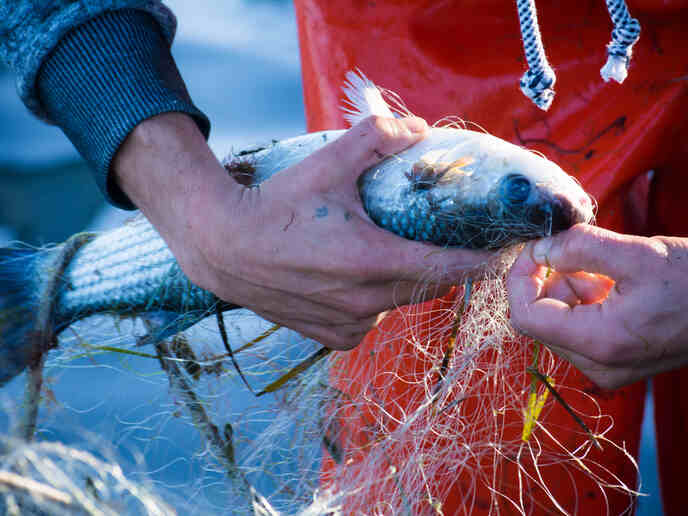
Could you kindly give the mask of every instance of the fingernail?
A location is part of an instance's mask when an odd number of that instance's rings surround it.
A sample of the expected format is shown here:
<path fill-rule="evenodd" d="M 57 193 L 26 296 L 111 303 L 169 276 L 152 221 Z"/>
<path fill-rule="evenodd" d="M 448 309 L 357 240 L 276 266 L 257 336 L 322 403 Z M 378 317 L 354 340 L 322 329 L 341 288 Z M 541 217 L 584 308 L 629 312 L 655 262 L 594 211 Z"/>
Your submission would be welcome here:
<path fill-rule="evenodd" d="M 408 130 L 412 133 L 416 134 L 420 134 L 426 132 L 428 128 L 428 124 L 423 118 L 413 116 L 402 119 L 405 123 Z"/>
<path fill-rule="evenodd" d="M 535 262 L 540 265 L 545 265 L 549 266 L 548 256 L 552 246 L 552 238 L 544 238 L 535 242 L 532 249 L 532 257 Z"/>

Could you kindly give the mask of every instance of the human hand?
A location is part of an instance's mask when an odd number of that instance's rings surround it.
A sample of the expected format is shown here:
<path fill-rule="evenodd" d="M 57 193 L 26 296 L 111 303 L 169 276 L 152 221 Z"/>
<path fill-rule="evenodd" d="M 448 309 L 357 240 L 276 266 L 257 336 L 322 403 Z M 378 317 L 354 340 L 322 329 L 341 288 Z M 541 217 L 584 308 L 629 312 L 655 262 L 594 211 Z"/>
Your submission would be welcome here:
<path fill-rule="evenodd" d="M 358 197 L 356 179 L 366 169 L 384 157 L 412 145 L 424 137 L 428 126 L 420 119 L 397 120 L 371 117 L 300 163 L 271 177 L 258 188 L 248 189 L 236 183 L 219 164 L 188 117 L 172 113 L 150 119 L 135 130 L 116 157 L 115 168 L 119 183 L 161 234 L 191 281 L 225 300 L 243 306 L 272 321 L 291 328 L 334 349 L 350 349 L 359 343 L 382 311 L 416 300 L 423 285 L 433 297 L 443 294 L 469 272 L 487 261 L 488 254 L 474 251 L 449 250 L 406 240 L 376 226 L 367 216 Z"/>
<path fill-rule="evenodd" d="M 507 284 L 511 311 L 511 321 L 515 328 L 547 345 L 576 366 L 594 382 L 604 388 L 615 388 L 688 363 L 688 238 L 660 237 L 647 238 L 620 234 L 584 224 L 580 224 L 556 236 L 527 244 L 510 271 Z"/>

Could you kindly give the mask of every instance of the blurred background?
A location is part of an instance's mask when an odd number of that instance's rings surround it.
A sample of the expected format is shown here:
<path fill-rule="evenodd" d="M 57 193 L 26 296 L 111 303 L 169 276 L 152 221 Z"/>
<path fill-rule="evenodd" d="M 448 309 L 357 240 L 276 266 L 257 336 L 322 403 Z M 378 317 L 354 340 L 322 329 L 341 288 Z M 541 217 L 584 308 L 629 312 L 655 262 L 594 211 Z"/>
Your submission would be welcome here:
<path fill-rule="evenodd" d="M 267 139 L 292 136 L 305 131 L 295 19 L 291 2 L 287 0 L 204 0 L 202 8 L 197 2 L 166 1 L 178 17 L 178 31 L 172 50 L 195 104 L 208 115 L 212 123 L 210 145 L 220 158 L 233 149 Z M 59 129 L 40 122 L 30 115 L 18 98 L 13 75 L 7 69 L 0 69 L 0 235 L 4 240 L 15 239 L 37 244 L 61 241 L 74 232 L 95 225 L 103 227 L 125 216 L 104 204 L 84 163 Z"/>
<path fill-rule="evenodd" d="M 171 0 L 166 2 L 177 15 L 179 24 L 173 52 L 194 102 L 211 118 L 210 146 L 219 157 L 248 144 L 296 135 L 305 131 L 295 18 L 290 0 L 205 0 L 198 2 Z M 14 78 L 10 71 L 0 68 L 0 244 L 18 240 L 38 245 L 61 241 L 77 231 L 106 229 L 120 224 L 132 214 L 105 205 L 86 166 L 59 129 L 43 124 L 31 116 L 17 97 Z M 107 367 L 80 369 L 77 365 L 52 386 L 58 401 L 70 400 L 69 424 L 49 426 L 52 437 L 71 442 L 84 438 L 70 428 L 87 428 L 107 439 L 120 433 L 124 425 L 120 415 L 112 417 L 121 399 L 121 408 L 136 406 L 145 412 L 157 410 L 151 402 L 165 397 L 167 390 L 164 382 L 152 382 L 142 385 L 131 378 L 126 382 L 114 383 L 116 371 L 109 372 Z M 184 476 L 194 474 L 189 468 L 171 467 L 175 462 L 175 450 L 197 448 L 199 444 L 185 424 L 176 429 L 171 422 L 165 432 L 174 435 L 175 446 L 146 446 L 144 451 L 148 470 L 156 470 L 154 478 L 167 485 L 184 481 Z M 662 515 L 655 460 L 651 397 L 648 398 L 640 460 L 644 492 L 650 496 L 640 498 L 638 515 Z M 21 392 L 19 379 L 5 390 L 5 395 Z M 151 373 L 158 367 L 153 363 Z"/>

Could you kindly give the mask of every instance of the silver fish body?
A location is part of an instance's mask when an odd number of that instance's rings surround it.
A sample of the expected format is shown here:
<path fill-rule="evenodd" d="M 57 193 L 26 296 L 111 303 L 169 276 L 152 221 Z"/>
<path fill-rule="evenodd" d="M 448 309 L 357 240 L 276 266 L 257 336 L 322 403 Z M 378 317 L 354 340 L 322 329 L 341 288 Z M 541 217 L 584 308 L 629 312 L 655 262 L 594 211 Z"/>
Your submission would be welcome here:
<path fill-rule="evenodd" d="M 592 218 L 592 204 L 583 190 L 555 164 L 537 155 L 484 133 L 454 128 L 434 128 L 426 139 L 400 153 L 388 157 L 362 174 L 358 183 L 361 199 L 370 216 L 377 224 L 406 238 L 429 242 L 437 245 L 475 249 L 496 249 L 518 242 L 551 234 Z M 0 251 L 0 378 L 0 385 L 22 371 L 35 352 L 26 335 L 36 334 L 35 317 L 50 302 L 49 333 L 56 335 L 75 321 L 94 314 L 141 315 L 158 324 L 152 338 L 163 338 L 191 326 L 214 310 L 233 307 L 189 282 L 161 237 L 145 218 L 139 217 L 121 227 L 97 236 L 79 248 L 64 267 L 59 264 L 60 246 L 40 251 L 13 248 Z M 340 136 L 345 131 L 325 131 L 292 138 L 236 153 L 227 162 L 228 168 L 241 164 L 250 164 L 254 184 L 258 185 Z M 46 292 L 46 284 L 56 285 L 54 292 Z"/>
<path fill-rule="evenodd" d="M 590 199 L 575 180 L 554 163 L 532 152 L 485 133 L 458 128 L 432 128 L 428 137 L 410 148 L 387 158 L 361 175 L 358 186 L 362 202 L 368 214 L 378 225 L 403 237 L 442 246 L 476 249 L 500 249 L 514 243 L 549 235 L 568 228 L 577 223 L 590 221 L 593 216 L 593 207 Z M 255 167 L 255 184 L 262 183 L 278 171 L 294 164 L 340 136 L 345 131 L 323 131 L 272 143 L 268 147 L 238 153 Z"/>

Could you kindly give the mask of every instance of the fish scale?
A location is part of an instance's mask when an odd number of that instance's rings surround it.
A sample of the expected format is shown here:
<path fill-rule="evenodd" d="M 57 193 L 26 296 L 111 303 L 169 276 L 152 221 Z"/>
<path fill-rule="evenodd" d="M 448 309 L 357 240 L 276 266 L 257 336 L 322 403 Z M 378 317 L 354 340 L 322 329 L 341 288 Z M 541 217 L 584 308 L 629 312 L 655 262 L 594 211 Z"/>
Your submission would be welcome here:
<path fill-rule="evenodd" d="M 205 311 L 213 307 L 218 300 L 213 294 L 193 285 L 183 273 L 172 253 L 153 226 L 142 215 L 123 226 L 100 236 L 79 250 L 64 272 L 65 281 L 58 295 L 56 319 L 66 321 L 96 313 L 110 311 L 116 306 L 121 314 L 164 311 L 182 314 L 188 311 Z"/>

